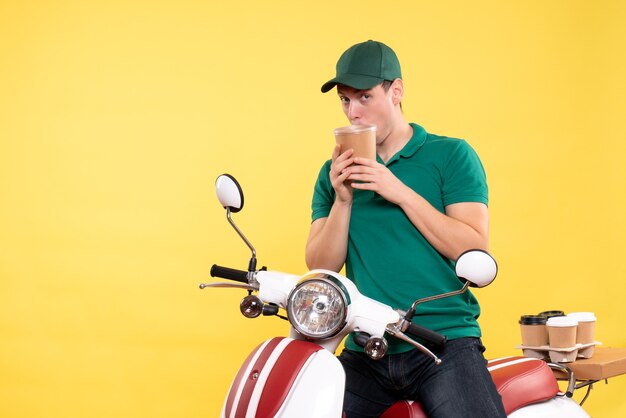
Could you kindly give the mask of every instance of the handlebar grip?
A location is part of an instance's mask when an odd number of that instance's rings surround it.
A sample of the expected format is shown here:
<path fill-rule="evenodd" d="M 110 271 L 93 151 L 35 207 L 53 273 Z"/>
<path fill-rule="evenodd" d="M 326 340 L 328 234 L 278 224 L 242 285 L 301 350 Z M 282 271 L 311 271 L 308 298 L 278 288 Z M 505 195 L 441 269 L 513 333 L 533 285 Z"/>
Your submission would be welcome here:
<path fill-rule="evenodd" d="M 365 346 L 371 336 L 368 334 L 364 332 L 356 332 L 353 337 L 353 341 L 358 345 L 362 347 L 366 347 Z"/>
<path fill-rule="evenodd" d="M 244 283 L 248 283 L 247 277 L 248 273 L 247 271 L 239 270 L 221 266 L 215 264 L 211 267 L 210 274 L 213 277 L 218 277 Z"/>
<path fill-rule="evenodd" d="M 414 337 L 418 338 L 439 348 L 441 348 L 445 345 L 447 341 L 447 337 L 443 335 L 414 323 L 411 323 L 405 332 L 405 333 L 409 334 Z"/>

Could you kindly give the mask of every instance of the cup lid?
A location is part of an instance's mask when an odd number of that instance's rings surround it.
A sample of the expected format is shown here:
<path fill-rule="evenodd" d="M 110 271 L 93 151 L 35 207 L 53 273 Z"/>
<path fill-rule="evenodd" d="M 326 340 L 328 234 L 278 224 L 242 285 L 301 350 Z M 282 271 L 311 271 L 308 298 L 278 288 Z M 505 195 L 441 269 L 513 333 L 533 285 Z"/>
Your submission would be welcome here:
<path fill-rule="evenodd" d="M 566 315 L 578 321 L 579 322 L 591 322 L 596 321 L 596 318 L 593 312 L 573 312 Z"/>
<path fill-rule="evenodd" d="M 361 125 L 358 124 L 342 127 L 337 128 L 333 130 L 334 135 L 339 135 L 359 133 L 363 132 L 372 131 L 376 131 L 376 125 L 371 124 L 365 125 Z"/>
<path fill-rule="evenodd" d="M 565 316 L 565 315 L 564 311 L 560 310 L 550 310 L 548 311 L 544 311 L 538 314 L 538 315 L 543 316 L 547 318 L 558 316 Z"/>
<path fill-rule="evenodd" d="M 577 326 L 579 322 L 575 319 L 571 317 L 565 316 L 556 316 L 548 319 L 547 324 L 547 326 L 554 327 L 566 327 Z"/>
<path fill-rule="evenodd" d="M 547 321 L 547 318 L 543 316 L 537 315 L 522 315 L 520 318 L 519 323 L 522 325 L 545 325 Z"/>

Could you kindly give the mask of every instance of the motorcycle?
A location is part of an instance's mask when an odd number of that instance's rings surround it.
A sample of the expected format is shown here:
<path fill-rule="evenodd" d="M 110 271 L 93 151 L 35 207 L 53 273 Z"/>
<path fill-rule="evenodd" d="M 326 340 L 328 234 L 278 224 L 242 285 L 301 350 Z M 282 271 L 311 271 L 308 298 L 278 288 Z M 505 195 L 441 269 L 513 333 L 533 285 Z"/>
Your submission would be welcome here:
<path fill-rule="evenodd" d="M 378 360 L 386 355 L 388 335 L 407 342 L 430 357 L 435 364 L 442 363 L 434 351 L 446 344 L 446 337 L 412 321 L 418 304 L 464 293 L 470 286 L 479 288 L 489 285 L 497 275 L 497 264 L 490 254 L 481 250 L 469 250 L 458 258 L 454 269 L 459 280 L 459 290 L 417 300 L 405 311 L 393 308 L 361 294 L 352 281 L 333 271 L 319 269 L 298 275 L 258 268 L 255 249 L 234 222 L 231 215 L 240 211 L 244 203 L 243 191 L 235 178 L 227 174 L 218 176 L 215 184 L 218 200 L 226 211 L 226 219 L 252 252 L 247 271 L 215 265 L 211 268 L 211 276 L 231 281 L 200 284 L 200 288 L 240 288 L 249 291 L 240 304 L 240 311 L 245 317 L 274 316 L 288 320 L 291 325 L 289 335 L 271 338 L 258 345 L 244 361 L 231 384 L 221 412 L 221 418 L 241 418 L 296 417 L 301 418 L 342 417 L 345 376 L 342 366 L 334 354 L 343 339 L 350 333 L 355 332 L 357 341 L 371 359 Z M 562 417 L 590 417 L 572 398 L 576 382 L 573 373 L 565 366 L 527 357 L 507 357 L 488 361 L 487 367 L 503 400 L 509 418 Z M 399 401 L 383 413 L 382 418 L 410 418 L 427 417 L 417 401 Z M 566 373 L 569 381 L 566 393 L 560 391 L 552 369 Z"/>

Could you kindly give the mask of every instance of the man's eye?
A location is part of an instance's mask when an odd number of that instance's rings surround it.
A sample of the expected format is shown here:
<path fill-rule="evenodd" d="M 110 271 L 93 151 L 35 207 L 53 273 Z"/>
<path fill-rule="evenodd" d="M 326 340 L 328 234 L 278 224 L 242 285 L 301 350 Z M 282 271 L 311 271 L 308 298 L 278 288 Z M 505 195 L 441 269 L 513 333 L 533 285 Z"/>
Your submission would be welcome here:
<path fill-rule="evenodd" d="M 349 101 L 349 99 L 348 98 L 344 96 L 340 96 L 340 99 L 342 103 L 348 103 Z"/>
<path fill-rule="evenodd" d="M 369 100 L 371 97 L 371 95 L 369 94 L 363 94 L 362 99 L 365 100 Z"/>

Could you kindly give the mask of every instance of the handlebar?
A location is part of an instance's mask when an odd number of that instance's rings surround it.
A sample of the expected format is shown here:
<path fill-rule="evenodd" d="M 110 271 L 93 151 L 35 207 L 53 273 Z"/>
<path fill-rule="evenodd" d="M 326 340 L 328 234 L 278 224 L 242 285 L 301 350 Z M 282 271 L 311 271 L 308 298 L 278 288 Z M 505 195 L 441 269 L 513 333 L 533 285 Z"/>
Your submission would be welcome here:
<path fill-rule="evenodd" d="M 248 283 L 248 272 L 243 270 L 234 269 L 226 267 L 220 266 L 215 264 L 211 267 L 210 274 L 213 277 L 218 277 L 244 283 Z"/>
<path fill-rule="evenodd" d="M 447 341 L 447 337 L 443 335 L 414 323 L 411 323 L 405 331 L 405 333 L 422 340 L 438 348 L 443 348 Z"/>
<path fill-rule="evenodd" d="M 447 341 L 447 337 L 441 334 L 416 324 L 410 324 L 408 328 L 403 332 L 414 338 L 419 339 L 439 349 L 444 347 Z M 354 335 L 353 339 L 356 344 L 364 347 L 370 337 L 369 333 L 359 332 Z"/>

